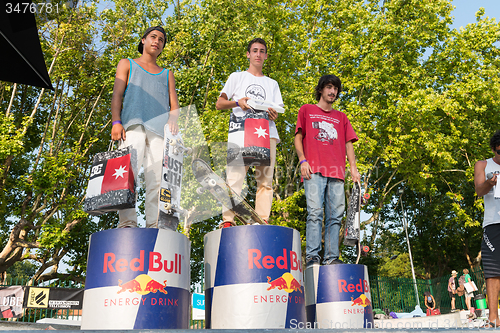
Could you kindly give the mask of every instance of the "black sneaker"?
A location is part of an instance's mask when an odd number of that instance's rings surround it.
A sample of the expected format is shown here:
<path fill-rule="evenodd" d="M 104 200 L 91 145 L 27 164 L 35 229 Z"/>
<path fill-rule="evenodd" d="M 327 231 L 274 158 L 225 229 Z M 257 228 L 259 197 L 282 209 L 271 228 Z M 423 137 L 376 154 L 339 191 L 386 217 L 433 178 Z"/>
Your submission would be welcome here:
<path fill-rule="evenodd" d="M 336 259 L 332 260 L 332 261 L 327 264 L 329 265 L 340 264 L 344 264 L 344 262 L 339 259 Z"/>
<path fill-rule="evenodd" d="M 312 259 L 308 261 L 307 260 L 306 267 L 306 268 L 314 265 L 320 265 L 320 263 L 318 259 Z"/>

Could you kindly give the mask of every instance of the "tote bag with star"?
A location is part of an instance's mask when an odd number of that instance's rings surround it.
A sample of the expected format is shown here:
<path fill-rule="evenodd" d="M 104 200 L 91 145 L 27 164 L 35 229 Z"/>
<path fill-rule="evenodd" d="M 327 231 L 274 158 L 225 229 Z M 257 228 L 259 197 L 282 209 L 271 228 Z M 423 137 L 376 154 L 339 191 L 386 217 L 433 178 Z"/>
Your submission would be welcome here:
<path fill-rule="evenodd" d="M 269 121 L 267 112 L 249 111 L 243 116 L 239 117 L 231 113 L 230 117 L 228 139 L 227 161 L 228 165 L 235 166 L 270 166 L 270 150 Z"/>
<path fill-rule="evenodd" d="M 134 159 L 136 161 L 135 151 L 131 146 L 96 154 L 94 158 L 89 179 L 83 210 L 89 214 L 94 215 L 100 215 L 111 211 L 115 211 L 128 208 L 135 208 L 136 199 L 135 186 L 135 180 L 133 166 Z"/>

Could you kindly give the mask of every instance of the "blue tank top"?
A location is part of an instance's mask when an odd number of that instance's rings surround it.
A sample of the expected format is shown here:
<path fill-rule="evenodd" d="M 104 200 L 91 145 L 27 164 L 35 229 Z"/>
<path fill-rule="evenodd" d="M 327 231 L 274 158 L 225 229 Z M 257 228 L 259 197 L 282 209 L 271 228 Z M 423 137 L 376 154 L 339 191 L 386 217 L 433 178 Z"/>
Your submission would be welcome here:
<path fill-rule="evenodd" d="M 126 131 L 131 125 L 142 125 L 147 129 L 162 137 L 164 134 L 164 127 L 168 120 L 170 111 L 169 102 L 168 77 L 170 71 L 163 69 L 159 74 L 152 74 L 145 70 L 133 60 L 129 58 L 130 66 L 129 77 L 127 87 L 124 93 L 123 106 L 121 113 L 121 118 L 123 125 Z"/>

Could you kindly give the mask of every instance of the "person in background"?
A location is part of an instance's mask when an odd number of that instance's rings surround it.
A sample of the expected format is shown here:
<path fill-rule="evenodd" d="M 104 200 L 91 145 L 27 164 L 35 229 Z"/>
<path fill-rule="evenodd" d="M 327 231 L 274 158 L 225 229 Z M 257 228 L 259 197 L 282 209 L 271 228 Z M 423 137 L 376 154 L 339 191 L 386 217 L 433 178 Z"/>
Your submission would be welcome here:
<path fill-rule="evenodd" d="M 467 309 L 471 310 L 471 299 L 474 295 L 473 292 L 468 293 L 466 288 L 465 291 L 465 298 Z M 467 269 L 463 269 L 464 279 L 465 283 L 468 283 L 472 281 L 470 276 L 469 274 L 469 270 Z"/>
<path fill-rule="evenodd" d="M 424 292 L 425 303 L 424 303 L 427 309 L 434 310 L 436 306 L 436 302 L 432 294 L 428 291 Z"/>
<path fill-rule="evenodd" d="M 486 291 L 488 300 L 489 316 L 489 321 L 491 326 L 496 326 L 500 325 L 500 319 L 498 315 L 498 301 L 500 290 L 500 255 L 498 250 L 500 247 L 500 198 L 496 187 L 498 175 L 500 172 L 500 130 L 497 130 L 490 140 L 489 145 L 491 150 L 494 155 L 490 159 L 477 161 L 474 168 L 474 182 L 476 194 L 480 197 L 484 197 L 483 241 L 482 239 L 481 249 L 483 269 L 486 282 Z M 497 197 L 495 194 L 495 190 L 497 190 Z"/>
<path fill-rule="evenodd" d="M 456 311 L 455 305 L 456 291 L 456 285 L 455 280 L 457 276 L 457 273 L 454 269 L 451 273 L 451 277 L 449 278 L 448 285 L 448 289 L 449 295 L 451 299 L 451 311 L 454 312 Z"/>

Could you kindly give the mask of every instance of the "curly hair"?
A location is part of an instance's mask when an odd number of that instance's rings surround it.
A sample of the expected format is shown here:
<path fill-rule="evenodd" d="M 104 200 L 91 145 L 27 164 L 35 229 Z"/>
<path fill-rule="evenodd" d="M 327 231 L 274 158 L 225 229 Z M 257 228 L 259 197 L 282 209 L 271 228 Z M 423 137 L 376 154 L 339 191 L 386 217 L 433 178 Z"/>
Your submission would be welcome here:
<path fill-rule="evenodd" d="M 322 90 L 326 85 L 331 84 L 336 87 L 337 87 L 338 90 L 337 95 L 335 99 L 337 99 L 339 95 L 342 90 L 341 87 L 341 79 L 334 75 L 325 75 L 320 78 L 320 79 L 315 89 L 315 98 L 318 102 L 320 99 Z"/>

